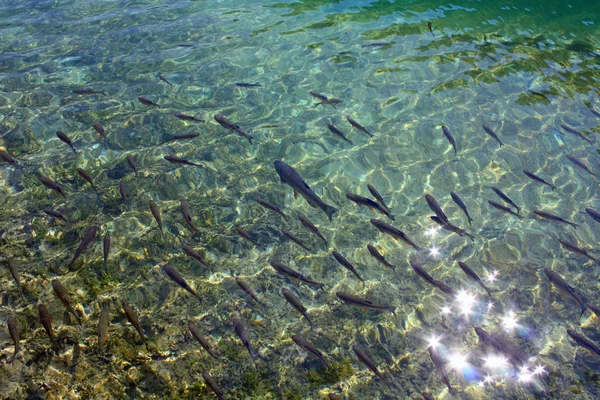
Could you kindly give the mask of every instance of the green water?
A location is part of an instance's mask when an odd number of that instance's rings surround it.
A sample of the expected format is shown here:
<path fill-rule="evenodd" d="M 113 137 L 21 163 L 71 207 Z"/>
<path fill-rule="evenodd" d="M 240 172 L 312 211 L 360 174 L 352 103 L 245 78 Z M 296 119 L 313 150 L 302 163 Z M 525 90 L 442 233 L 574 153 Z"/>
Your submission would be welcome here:
<path fill-rule="evenodd" d="M 6 267 L 1 269 L 0 397 L 8 399 L 216 398 L 201 376 L 207 370 L 229 399 L 320 399 L 333 392 L 347 399 L 420 399 L 425 391 L 437 398 L 492 399 L 592 399 L 600 397 L 599 359 L 574 343 L 565 330 L 573 329 L 600 344 L 600 321 L 588 310 L 580 319 L 579 308 L 548 283 L 543 268 L 555 270 L 589 303 L 599 304 L 598 265 L 563 248 L 557 239 L 569 240 L 600 257 L 600 225 L 583 212 L 586 207 L 600 209 L 598 180 L 565 158 L 575 156 L 600 175 L 599 148 L 559 128 L 564 123 L 591 137 L 600 133 L 599 112 L 600 3 L 587 1 L 504 2 L 312 1 L 282 2 L 178 1 L 5 1 L 0 4 L 0 146 L 18 160 L 18 165 L 0 164 L 0 250 L 3 260 L 13 258 L 20 275 L 22 295 Z M 332 221 L 280 182 L 272 163 L 279 158 L 294 167 L 323 200 L 339 209 Z M 474 326 L 503 335 L 530 360 L 527 372 L 507 363 L 491 368 L 490 356 L 503 357 L 476 337 Z M 433 236 L 425 194 L 434 195 L 452 223 L 474 235 L 474 240 L 441 230 Z M 390 207 L 395 221 L 350 202 L 348 192 L 370 197 L 367 184 L 375 186 Z M 341 290 L 395 307 L 395 313 L 367 311 L 343 304 L 335 294 Z M 425 249 L 419 252 L 378 232 L 368 219 L 386 219 Z M 322 290 L 280 276 L 268 263 L 275 259 L 326 285 Z M 408 261 L 419 262 L 428 273 L 461 293 L 455 300 L 418 278 Z M 438 349 L 456 393 L 449 393 L 426 348 L 431 337 L 441 337 Z M 488 200 L 500 201 L 490 187 L 500 187 L 521 209 L 521 219 L 490 207 Z M 52 288 L 52 279 L 60 279 L 83 322 L 79 325 L 68 316 Z M 253 362 L 231 325 L 235 315 L 247 322 L 251 346 L 263 357 Z M 40 302 L 49 306 L 58 345 L 56 356 L 37 314 Z M 200 297 L 201 302 L 170 280 L 161 268 L 166 262 L 178 270 Z M 103 304 L 109 308 L 110 322 L 105 349 L 98 349 L 97 324 Z M 294 334 L 301 334 L 326 355 L 330 368 L 291 341 Z M 281 288 L 292 290 L 307 308 L 314 328 L 283 299 Z M 91 225 L 99 225 L 97 238 L 72 266 L 68 263 Z M 192 321 L 222 358 L 215 361 L 191 336 L 187 324 Z M 388 380 L 378 380 L 354 354 L 352 345 L 361 346 Z M 225 115 L 253 137 L 253 144 L 220 126 L 212 116 Z M 492 299 L 460 270 L 456 261 L 466 262 L 493 291 Z M 147 349 L 122 310 L 123 302 L 135 308 L 148 344 Z M 14 346 L 5 322 L 11 313 L 18 319 L 21 350 L 13 361 Z M 298 212 L 310 217 L 328 241 L 327 246 L 297 221 Z M 535 218 L 533 210 L 544 210 L 578 224 L 579 228 Z M 361 282 L 330 255 L 335 249 L 352 262 L 365 282 Z M 264 306 L 256 304 L 235 284 L 234 277 L 246 279 Z M 269 212 L 254 201 L 258 196 L 282 207 L 287 219 Z M 67 200 L 41 184 L 38 175 L 48 176 L 66 191 Z M 397 270 L 387 269 L 370 256 L 367 244 L 374 245 Z M 184 254 L 180 244 L 190 244 L 205 258 L 208 268 Z M 198 233 L 185 224 L 179 205 L 187 199 Z M 338 105 L 318 105 L 310 90 L 344 100 Z M 314 253 L 308 253 L 281 235 L 281 227 L 297 235 Z M 172 165 L 162 157 L 172 155 L 202 164 L 203 168 Z M 458 193 L 474 220 L 471 226 L 449 194 Z M 526 177 L 521 170 L 530 170 L 556 186 L 555 191 Z M 151 198 L 159 207 L 164 228 L 161 233 L 148 205 Z M 240 225 L 265 248 L 254 247 L 234 231 Z M 54 135 L 58 129 L 72 138 L 77 155 Z M 105 268 L 102 239 L 108 233 L 113 245 Z M 346 143 L 327 129 L 328 122 L 341 129 L 354 144 Z M 66 215 L 68 224 L 46 215 L 42 210 L 49 207 Z M 185 122 L 172 115 L 178 111 L 207 121 L 203 123 Z M 374 134 L 373 138 L 350 127 L 348 115 Z M 444 124 L 456 139 L 457 156 L 441 131 Z M 92 176 L 95 191 L 75 170 L 82 167 Z M 107 130 L 107 142 L 91 126 L 96 120 Z M 72 91 L 88 87 L 107 94 L 79 95 Z M 484 132 L 483 124 L 496 131 L 504 147 Z M 200 134 L 192 140 L 169 141 L 174 135 Z M 127 205 L 121 203 L 119 181 L 127 186 Z M 137 97 L 146 97 L 162 108 L 143 106 Z M 131 171 L 126 156 L 133 156 L 140 176 Z M 235 82 L 260 83 L 261 87 L 241 88 Z"/>

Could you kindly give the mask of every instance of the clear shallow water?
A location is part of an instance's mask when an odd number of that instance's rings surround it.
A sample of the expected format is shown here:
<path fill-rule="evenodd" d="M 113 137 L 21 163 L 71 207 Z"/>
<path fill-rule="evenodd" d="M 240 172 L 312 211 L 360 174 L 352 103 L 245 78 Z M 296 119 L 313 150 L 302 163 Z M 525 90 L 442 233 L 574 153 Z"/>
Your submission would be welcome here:
<path fill-rule="evenodd" d="M 442 335 L 440 349 L 458 398 L 598 398 L 598 360 L 569 340 L 565 329 L 572 328 L 599 344 L 598 321 L 588 310 L 580 320 L 578 309 L 548 284 L 543 268 L 558 271 L 589 303 L 598 303 L 597 267 L 559 246 L 558 237 L 598 249 L 598 224 L 582 213 L 585 207 L 599 208 L 597 180 L 565 159 L 573 154 L 599 174 L 597 147 L 559 129 L 561 123 L 592 134 L 598 131 L 598 84 L 598 5 L 578 2 L 509 3 L 305 2 L 247 4 L 236 2 L 37 2 L 3 4 L 0 9 L 0 110 L 2 146 L 22 163 L 20 167 L 2 165 L 2 253 L 17 262 L 25 297 L 21 297 L 7 269 L 2 275 L 2 319 L 14 312 L 20 322 L 23 351 L 9 364 L 14 347 L 6 329 L 2 331 L 2 382 L 7 398 L 54 398 L 214 398 L 200 374 L 208 370 L 230 398 L 319 398 L 333 391 L 347 398 L 418 398 L 424 390 L 439 398 L 450 397 L 427 352 L 428 338 Z M 485 364 L 491 349 L 479 342 L 473 327 L 504 334 L 547 372 L 526 383 L 509 367 L 494 370 Z M 397 226 L 422 247 L 440 249 L 439 257 L 416 251 L 379 233 L 368 221 L 379 217 L 345 199 L 347 191 L 368 196 L 367 183 L 375 186 L 390 206 Z M 332 222 L 280 183 L 272 162 L 278 158 L 293 166 L 326 202 L 340 208 Z M 407 260 L 418 261 L 433 277 L 477 297 L 470 314 L 415 275 Z M 113 238 L 108 267 L 103 267 L 101 239 L 71 269 L 67 266 L 87 228 L 95 223 Z M 432 226 L 424 194 L 434 195 L 452 222 L 475 235 L 475 241 L 442 231 L 434 237 L 425 235 Z M 396 306 L 396 314 L 367 312 L 341 304 L 335 292 L 343 290 Z M 64 309 L 49 283 L 59 277 L 85 317 L 82 326 L 64 320 Z M 318 292 L 277 275 L 268 263 L 276 258 L 327 286 Z M 337 376 L 325 375 L 320 362 L 298 348 L 289 337 L 300 332 L 336 363 Z M 230 325 L 236 311 L 249 323 L 251 345 L 267 358 L 255 367 Z M 38 317 L 37 302 L 48 304 L 60 344 L 60 356 L 54 356 Z M 493 302 L 456 265 L 463 260 L 484 278 L 498 270 Z M 497 200 L 490 186 L 498 186 L 522 208 L 523 220 L 493 209 L 486 200 Z M 362 345 L 381 371 L 390 371 L 394 383 L 379 382 L 353 354 L 352 345 Z M 202 298 L 202 304 L 171 282 L 160 268 L 166 261 L 176 267 Z M 225 358 L 218 363 L 197 345 L 186 328 L 191 319 Z M 98 352 L 96 328 L 102 303 L 111 304 L 107 351 Z M 151 349 L 146 350 L 122 312 L 121 300 L 136 308 Z M 313 330 L 281 297 L 283 286 L 296 292 L 316 325 Z M 220 127 L 212 118 L 220 112 L 256 137 L 253 145 Z M 578 229 L 532 218 L 534 208 L 551 212 L 581 225 Z M 327 248 L 297 222 L 298 211 L 310 217 L 329 241 Z M 365 282 L 361 284 L 329 255 L 335 249 L 354 263 Z M 233 275 L 245 277 L 266 307 L 257 306 L 234 284 Z M 188 199 L 199 234 L 191 235 L 180 214 L 180 199 Z M 207 166 L 201 169 L 175 167 L 162 158 L 170 153 Z M 258 195 L 282 207 L 289 219 L 270 214 L 253 201 Z M 48 175 L 66 190 L 67 201 L 40 184 L 36 175 Z M 281 236 L 281 226 L 293 232 L 316 251 L 310 255 Z M 373 243 L 397 269 L 395 273 L 374 261 L 365 247 Z M 210 265 L 206 269 L 180 250 L 182 241 L 200 250 Z M 314 106 L 311 89 L 345 101 L 337 106 Z M 461 195 L 474 219 L 472 227 L 450 197 L 451 190 Z M 254 249 L 235 233 L 234 226 L 243 227 L 267 249 Z M 147 205 L 151 198 L 159 205 L 165 227 L 161 235 Z M 558 186 L 555 192 L 523 176 L 525 168 Z M 43 214 L 45 206 L 62 211 L 71 221 L 66 225 Z M 334 123 L 354 142 L 352 146 L 329 133 L 326 123 Z M 179 111 L 207 120 L 205 124 L 186 123 L 172 116 Z M 349 127 L 347 114 L 375 134 L 374 139 Z M 54 135 L 59 129 L 73 138 L 77 156 Z M 457 157 L 441 132 L 443 123 L 457 139 Z M 84 87 L 107 92 L 107 96 L 81 96 L 71 92 Z M 76 167 L 84 168 L 93 177 L 97 192 L 77 175 Z M 90 125 L 98 120 L 109 134 L 106 145 Z M 194 140 L 164 143 L 172 135 L 200 133 Z M 128 206 L 121 205 L 118 183 L 122 179 L 128 187 Z M 482 130 L 483 123 L 496 131 L 505 145 L 501 147 Z M 127 166 L 126 155 L 133 155 L 140 174 L 136 177 Z M 138 95 L 159 103 L 160 110 L 138 103 Z M 234 82 L 261 82 L 261 88 L 238 88 Z M 518 317 L 517 327 L 505 327 L 511 311 Z M 370 43 L 391 43 L 383 47 L 363 47 Z M 173 86 L 157 79 L 160 72 Z"/>

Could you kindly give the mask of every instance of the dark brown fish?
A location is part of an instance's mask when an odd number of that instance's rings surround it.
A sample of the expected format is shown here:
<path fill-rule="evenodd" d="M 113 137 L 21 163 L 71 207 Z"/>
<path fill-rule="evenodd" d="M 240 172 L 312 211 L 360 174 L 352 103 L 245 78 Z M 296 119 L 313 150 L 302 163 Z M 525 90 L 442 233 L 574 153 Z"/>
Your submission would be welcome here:
<path fill-rule="evenodd" d="M 242 290 L 250 296 L 250 298 L 254 300 L 257 303 L 262 306 L 264 306 L 264 304 L 259 300 L 254 292 L 247 282 L 243 279 L 238 277 L 239 278 L 235 278 L 235 281 Z"/>
<path fill-rule="evenodd" d="M 577 224 L 573 223 L 553 214 L 538 210 L 534 210 L 534 213 L 540 217 L 546 219 L 559 222 L 573 226 L 575 228 L 579 227 L 578 226 Z"/>
<path fill-rule="evenodd" d="M 201 135 L 199 134 L 186 134 L 182 135 L 175 135 L 170 137 L 167 141 L 171 141 L 186 140 L 193 139 Z"/>
<path fill-rule="evenodd" d="M 570 285 L 558 274 L 554 271 L 548 268 L 544 268 L 544 272 L 551 283 L 557 287 L 561 292 L 571 297 L 581 308 L 581 315 L 583 315 L 586 309 L 586 305 L 582 299 L 577 293 L 575 289 Z"/>
<path fill-rule="evenodd" d="M 586 208 L 585 210 L 588 215 L 593 219 L 598 222 L 600 222 L 600 213 L 597 211 L 591 208 Z"/>
<path fill-rule="evenodd" d="M 161 108 L 161 106 L 155 103 L 147 98 L 143 97 L 139 96 L 141 97 L 138 97 L 138 101 L 144 105 L 154 107 Z"/>
<path fill-rule="evenodd" d="M 103 252 L 104 263 L 103 265 L 105 269 L 107 264 L 107 263 L 110 252 L 111 243 L 111 239 L 108 233 L 106 233 L 103 240 Z"/>
<path fill-rule="evenodd" d="M 201 333 L 197 326 L 191 322 L 189 322 L 188 327 L 193 336 L 208 353 L 209 355 L 215 359 L 219 359 L 219 357 L 215 354 L 210 345 L 208 341 Z"/>
<path fill-rule="evenodd" d="M 394 216 L 389 213 L 389 211 L 380 204 L 370 199 L 356 194 L 350 193 L 346 193 L 346 197 L 353 202 L 360 206 L 364 206 L 372 209 L 377 211 L 391 219 L 392 221 L 395 220 Z"/>
<path fill-rule="evenodd" d="M 473 220 L 470 216 L 468 210 L 466 206 L 462 200 L 455 192 L 451 192 L 451 196 L 455 203 L 462 209 L 466 216 L 467 216 L 469 225 L 471 225 L 471 224 Z"/>
<path fill-rule="evenodd" d="M 20 350 L 20 329 L 19 324 L 17 320 L 14 315 L 10 314 L 7 318 L 7 326 L 12 340 L 15 346 L 14 354 L 13 355 L 12 360 L 14 360 L 17 354 Z"/>
<path fill-rule="evenodd" d="M 62 195 L 65 200 L 67 200 L 67 196 L 59 185 L 47 177 L 39 174 L 38 178 L 40 181 L 42 183 L 47 187 L 53 190 L 59 194 Z"/>
<path fill-rule="evenodd" d="M 475 327 L 474 329 L 480 340 L 482 342 L 493 347 L 498 351 L 502 353 L 516 366 L 520 366 L 526 364 L 528 360 L 524 356 L 522 351 L 518 349 L 511 343 L 510 343 L 500 335 L 494 333 L 490 334 L 478 327 Z"/>
<path fill-rule="evenodd" d="M 591 352 L 599 356 L 600 356 L 600 350 L 597 345 L 596 345 L 584 336 L 571 329 L 568 329 L 567 332 L 570 337 L 579 345 L 585 348 Z"/>
<path fill-rule="evenodd" d="M 254 240 L 247 231 L 240 227 L 235 227 L 236 232 L 242 237 L 250 242 L 257 247 L 264 247 L 259 243 Z"/>
<path fill-rule="evenodd" d="M 318 229 L 306 216 L 302 214 L 298 214 L 297 216 L 301 223 L 318 237 L 324 241 L 327 245 L 327 241 Z"/>
<path fill-rule="evenodd" d="M 360 361 L 364 363 L 368 368 L 370 370 L 379 378 L 382 380 L 386 380 L 387 379 L 383 375 L 378 369 L 373 362 L 369 357 L 364 351 L 364 350 L 357 345 L 353 345 L 353 350 Z"/>
<path fill-rule="evenodd" d="M 248 331 L 246 323 L 242 319 L 237 317 L 233 317 L 232 324 L 236 333 L 240 339 L 242 343 L 249 353 L 254 362 L 257 355 L 253 350 L 249 340 Z"/>
<path fill-rule="evenodd" d="M 466 236 L 470 238 L 470 239 L 474 241 L 474 236 L 470 234 L 465 230 L 458 227 L 454 225 L 448 221 L 444 222 L 437 216 L 430 216 L 430 219 L 437 223 L 439 225 L 445 230 L 458 234 L 461 236 Z"/>
<path fill-rule="evenodd" d="M 292 335 L 292 340 L 300 347 L 306 350 L 315 356 L 322 361 L 325 367 L 329 367 L 330 364 L 322 352 L 317 349 L 314 345 L 302 337 L 298 335 Z"/>
<path fill-rule="evenodd" d="M 66 289 L 58 279 L 54 279 L 51 283 L 55 293 L 58 298 L 63 304 L 67 310 L 69 312 L 73 315 L 79 324 L 81 325 L 81 321 L 80 318 L 73 307 L 70 300 Z"/>
<path fill-rule="evenodd" d="M 289 290 L 283 287 L 282 293 L 286 300 L 298 311 L 305 317 L 311 326 L 313 326 L 313 322 L 308 315 L 306 307 L 305 307 L 297 296 Z"/>
<path fill-rule="evenodd" d="M 434 346 L 430 346 L 428 349 L 431 358 L 434 364 L 436 369 L 441 376 L 443 381 L 447 386 L 450 393 L 454 393 L 454 389 L 451 385 L 449 380 L 448 375 L 441 357 L 437 350 Z"/>
<path fill-rule="evenodd" d="M 449 220 L 439 204 L 437 202 L 434 197 L 426 193 L 425 197 L 428 204 L 430 208 L 442 222 L 448 222 Z"/>
<path fill-rule="evenodd" d="M 486 286 L 477 274 L 466 264 L 464 262 L 458 261 L 459 266 L 466 275 L 476 282 L 487 292 L 489 296 L 492 296 L 490 289 Z"/>
<path fill-rule="evenodd" d="M 318 289 L 326 285 L 316 282 L 308 278 L 300 273 L 281 263 L 274 261 L 270 261 L 270 265 L 278 272 L 291 278 L 292 280 L 301 281 Z"/>
<path fill-rule="evenodd" d="M 312 250 L 306 246 L 303 242 L 290 232 L 282 228 L 281 233 L 288 238 L 310 253 L 312 253 Z"/>
<path fill-rule="evenodd" d="M 138 176 L 138 172 L 137 167 L 133 158 L 131 155 L 127 155 L 127 157 L 126 158 L 129 165 L 134 172 L 136 176 Z"/>
<path fill-rule="evenodd" d="M 367 187 L 369 191 L 372 195 L 382 207 L 384 207 L 389 213 L 389 208 L 386 204 L 383 198 L 373 185 L 369 184 L 368 183 Z"/>
<path fill-rule="evenodd" d="M 491 137 L 494 138 L 499 144 L 501 148 L 503 145 L 503 143 L 495 132 L 490 128 L 484 125 L 483 124 L 483 128 L 486 133 Z"/>
<path fill-rule="evenodd" d="M 110 316 L 108 306 L 104 305 L 101 311 L 98 324 L 98 347 L 101 352 L 103 347 L 107 340 L 108 327 L 110 320 Z"/>
<path fill-rule="evenodd" d="M 18 164 L 17 160 L 4 150 L 0 150 L 0 158 L 1 158 L 6 162 L 12 165 L 16 165 Z"/>
<path fill-rule="evenodd" d="M 214 116 L 215 121 L 216 121 L 223 127 L 239 135 L 240 136 L 245 138 L 252 144 L 253 137 L 250 136 L 246 133 L 236 124 L 222 115 L 218 114 Z"/>
<path fill-rule="evenodd" d="M 209 373 L 209 372 L 206 371 L 202 373 L 202 376 L 207 385 L 208 385 L 215 394 L 219 400 L 225 400 L 225 396 L 223 391 L 222 390 L 217 384 Z"/>
<path fill-rule="evenodd" d="M 519 218 L 523 218 L 522 217 L 511 209 L 496 202 L 491 200 L 488 200 L 488 203 L 497 209 L 513 215 Z"/>
<path fill-rule="evenodd" d="M 531 179 L 541 183 L 545 185 L 550 186 L 552 190 L 556 190 L 556 186 L 546 181 L 545 180 L 529 171 L 525 170 L 523 170 L 523 173 Z"/>
<path fill-rule="evenodd" d="M 492 190 L 504 201 L 515 208 L 517 211 L 517 213 L 520 213 L 520 208 L 504 193 L 498 188 L 496 187 L 491 187 Z"/>
<path fill-rule="evenodd" d="M 338 263 L 345 267 L 346 268 L 350 271 L 362 282 L 364 282 L 363 278 L 359 275 L 354 266 L 343 256 L 338 252 L 333 250 L 332 254 Z"/>
<path fill-rule="evenodd" d="M 203 167 L 203 165 L 191 162 L 182 158 L 181 158 L 174 156 L 169 155 L 165 155 L 164 158 L 166 160 L 173 164 L 179 164 L 197 167 Z"/>
<path fill-rule="evenodd" d="M 347 142 L 351 144 L 353 144 L 353 142 L 346 137 L 344 133 L 332 124 L 327 124 L 328 129 L 333 133 L 338 136 L 340 137 Z"/>
<path fill-rule="evenodd" d="M 429 31 L 431 32 L 432 36 L 435 36 L 433 32 L 432 23 L 430 22 L 428 22 L 427 25 Z"/>
<path fill-rule="evenodd" d="M 255 201 L 262 206 L 267 209 L 282 216 L 282 217 L 287 219 L 287 217 L 281 209 L 277 206 L 261 198 L 256 198 Z"/>
<path fill-rule="evenodd" d="M 355 128 L 360 131 L 370 136 L 371 137 L 375 136 L 369 132 L 366 128 L 350 117 L 348 115 L 346 118 L 349 123 Z"/>
<path fill-rule="evenodd" d="M 147 349 L 148 351 L 149 349 L 148 344 L 137 315 L 134 309 L 131 307 L 125 304 L 123 304 L 123 309 L 129 322 L 132 324 L 140 336 Z"/>
<path fill-rule="evenodd" d="M 53 210 L 49 208 L 45 208 L 43 212 L 50 216 L 61 220 L 66 223 L 68 223 L 68 221 L 66 217 L 61 213 L 57 211 Z"/>
<path fill-rule="evenodd" d="M 368 299 L 359 297 L 355 295 L 343 292 L 336 292 L 336 296 L 346 303 L 358 306 L 365 309 L 374 309 L 379 311 L 388 310 L 392 311 L 394 314 L 396 307 L 387 305 L 377 304 Z"/>
<path fill-rule="evenodd" d="M 52 327 L 52 317 L 49 312 L 45 304 L 39 304 L 38 308 L 40 320 L 46 332 L 49 337 L 56 355 L 58 355 L 58 349 L 57 344 L 55 340 L 54 333 Z"/>
<path fill-rule="evenodd" d="M 197 227 L 195 225 L 192 219 L 188 201 L 186 200 L 181 200 L 181 211 L 185 221 L 193 232 L 197 232 L 199 231 Z"/>
<path fill-rule="evenodd" d="M 454 138 L 448 128 L 446 128 L 443 124 L 442 126 L 442 130 L 445 136 L 449 142 L 452 146 L 455 152 L 456 155 L 457 153 L 456 143 Z"/>
<path fill-rule="evenodd" d="M 585 135 L 575 129 L 570 127 L 563 124 L 559 125 L 566 131 L 588 142 L 592 144 L 595 142 L 595 138 L 592 133 L 592 135 Z"/>
<path fill-rule="evenodd" d="M 570 251 L 581 255 L 584 256 L 597 263 L 600 263 L 600 261 L 596 258 L 589 254 L 586 250 L 579 247 L 575 244 L 562 239 L 559 239 L 559 241 L 566 249 Z"/>
<path fill-rule="evenodd" d="M 422 249 L 409 239 L 403 232 L 389 224 L 383 221 L 376 219 L 371 219 L 370 222 L 382 233 L 387 234 L 391 236 L 396 240 L 401 240 L 418 251 Z"/>
<path fill-rule="evenodd" d="M 56 136 L 62 141 L 70 147 L 75 154 L 77 153 L 70 138 L 64 133 L 61 131 L 56 131 Z"/>
<path fill-rule="evenodd" d="M 76 170 L 81 177 L 90 184 L 93 189 L 96 189 L 94 185 L 93 181 L 91 177 L 86 171 L 81 168 L 77 168 Z"/>
<path fill-rule="evenodd" d="M 121 195 L 122 201 L 122 202 L 125 206 L 127 203 L 127 194 L 125 182 L 121 181 L 119 183 L 119 190 Z"/>
<path fill-rule="evenodd" d="M 72 91 L 73 93 L 81 95 L 88 95 L 101 94 L 105 96 L 107 96 L 107 95 L 106 91 L 96 91 L 92 89 L 88 88 L 83 88 L 79 89 L 76 89 Z"/>
<path fill-rule="evenodd" d="M 234 84 L 239 87 L 249 88 L 252 88 L 261 87 L 261 84 L 259 83 L 253 83 L 239 82 Z"/>
<path fill-rule="evenodd" d="M 75 262 L 87 248 L 95 238 L 98 230 L 98 226 L 94 225 L 89 228 L 76 251 L 74 256 L 72 260 L 69 265 L 69 269 L 73 266 Z"/>
<path fill-rule="evenodd" d="M 174 268 L 168 264 L 162 265 L 162 267 L 168 277 L 195 297 L 199 300 L 201 300 L 199 296 L 189 285 L 178 271 Z"/>
<path fill-rule="evenodd" d="M 343 102 L 343 100 L 335 98 L 329 98 L 326 96 L 322 94 L 315 91 L 310 91 L 310 94 L 314 97 L 320 100 L 320 102 L 316 104 L 316 106 L 321 105 L 332 105 L 335 109 L 335 104 L 338 104 Z"/>
<path fill-rule="evenodd" d="M 567 155 L 566 157 L 574 164 L 596 178 L 598 178 L 598 176 L 592 171 L 590 169 L 584 162 L 575 157 L 571 155 Z"/>
<path fill-rule="evenodd" d="M 202 123 L 206 121 L 202 119 L 200 119 L 196 117 L 181 113 L 175 113 L 174 116 L 181 120 L 192 122 L 195 122 Z"/>
<path fill-rule="evenodd" d="M 99 134 L 103 137 L 106 142 L 107 138 L 107 134 L 104 128 L 100 123 L 96 121 L 96 122 L 93 123 L 92 126 L 96 131 Z"/>
<path fill-rule="evenodd" d="M 445 293 L 453 296 L 457 293 L 454 290 L 445 284 L 432 278 L 420 265 L 415 262 L 411 261 L 410 260 L 410 264 L 414 271 L 423 279 L 432 285 L 436 287 Z"/>
<path fill-rule="evenodd" d="M 195 251 L 192 247 L 184 243 L 183 242 L 181 247 L 184 252 L 189 256 L 193 258 L 199 262 L 206 267 L 208 267 L 207 263 L 206 262 L 199 253 Z"/>
<path fill-rule="evenodd" d="M 395 271 L 395 267 L 387 261 L 381 253 L 375 247 L 368 243 L 367 247 L 372 257 L 373 257 L 379 262 L 388 268 L 390 268 Z"/>
<path fill-rule="evenodd" d="M 172 84 L 160 73 L 158 73 L 157 77 L 162 81 L 166 83 L 170 86 L 172 86 Z"/>
<path fill-rule="evenodd" d="M 149 200 L 149 205 L 151 212 L 156 220 L 161 231 L 163 231 L 163 226 L 160 211 L 157 204 L 152 200 Z"/>
<path fill-rule="evenodd" d="M 20 278 L 18 273 L 16 264 L 12 258 L 8 258 L 5 262 L 17 286 L 22 295 L 22 287 L 20 282 Z"/>

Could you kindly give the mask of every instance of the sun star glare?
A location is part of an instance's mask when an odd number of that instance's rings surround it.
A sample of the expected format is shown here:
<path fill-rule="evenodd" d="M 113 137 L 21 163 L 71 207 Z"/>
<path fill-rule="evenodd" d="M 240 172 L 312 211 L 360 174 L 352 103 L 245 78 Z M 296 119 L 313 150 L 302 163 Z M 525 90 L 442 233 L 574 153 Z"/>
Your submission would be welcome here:
<path fill-rule="evenodd" d="M 502 318 L 502 324 L 505 329 L 510 331 L 514 330 L 517 326 L 518 325 L 517 323 L 518 319 L 514 314 L 513 312 L 509 312 L 509 314 L 503 317 Z"/>
<path fill-rule="evenodd" d="M 436 258 L 440 255 L 440 251 L 437 247 L 433 246 L 429 249 L 429 253 L 432 257 Z"/>
<path fill-rule="evenodd" d="M 432 237 L 432 238 L 436 236 L 438 234 L 439 228 L 439 227 L 432 226 L 425 231 L 425 236 Z"/>

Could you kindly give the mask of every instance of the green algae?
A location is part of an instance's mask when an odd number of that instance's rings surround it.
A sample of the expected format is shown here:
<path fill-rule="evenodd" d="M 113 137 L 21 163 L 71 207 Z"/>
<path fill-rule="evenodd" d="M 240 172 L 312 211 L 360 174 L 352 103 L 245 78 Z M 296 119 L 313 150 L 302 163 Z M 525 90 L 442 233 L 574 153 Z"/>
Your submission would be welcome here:
<path fill-rule="evenodd" d="M 315 386 L 320 386 L 328 384 L 333 384 L 352 376 L 354 373 L 351 359 L 345 358 L 338 362 L 333 362 L 326 367 L 320 370 L 311 370 L 307 371 L 307 378 L 310 383 Z"/>

